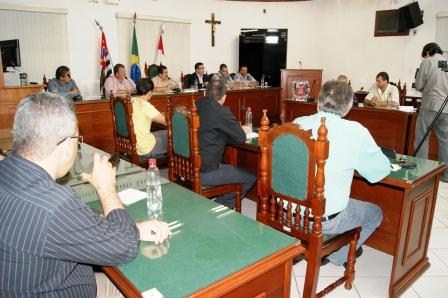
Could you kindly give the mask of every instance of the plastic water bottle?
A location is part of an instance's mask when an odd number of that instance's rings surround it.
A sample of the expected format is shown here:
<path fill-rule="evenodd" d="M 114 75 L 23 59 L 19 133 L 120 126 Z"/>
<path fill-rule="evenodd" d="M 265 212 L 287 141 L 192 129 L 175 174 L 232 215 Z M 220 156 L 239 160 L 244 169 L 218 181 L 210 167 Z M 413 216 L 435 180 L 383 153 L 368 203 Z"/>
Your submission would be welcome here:
<path fill-rule="evenodd" d="M 387 107 L 391 107 L 392 105 L 392 92 L 389 91 L 387 98 Z"/>
<path fill-rule="evenodd" d="M 245 125 L 251 128 L 252 128 L 252 114 L 251 107 L 248 107 L 246 112 Z"/>
<path fill-rule="evenodd" d="M 146 174 L 147 194 L 147 205 L 148 211 L 150 216 L 156 218 L 161 214 L 162 210 L 163 201 L 160 180 L 160 173 L 156 165 L 156 159 L 149 159 L 149 167 Z"/>
<path fill-rule="evenodd" d="M 260 84 L 261 88 L 263 88 L 265 84 L 265 78 L 263 73 L 261 77 Z"/>
<path fill-rule="evenodd" d="M 196 90 L 197 92 L 198 88 L 198 81 L 199 80 L 195 79 L 194 84 L 194 90 Z"/>

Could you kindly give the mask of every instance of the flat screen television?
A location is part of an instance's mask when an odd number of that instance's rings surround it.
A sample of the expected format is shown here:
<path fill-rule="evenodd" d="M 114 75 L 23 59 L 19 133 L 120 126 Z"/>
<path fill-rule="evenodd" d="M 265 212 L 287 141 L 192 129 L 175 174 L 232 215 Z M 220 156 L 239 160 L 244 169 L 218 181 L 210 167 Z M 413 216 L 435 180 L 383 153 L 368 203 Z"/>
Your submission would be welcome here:
<path fill-rule="evenodd" d="M 0 41 L 0 46 L 1 56 L 4 72 L 6 69 L 6 67 L 10 67 L 21 66 L 20 51 L 19 40 L 17 39 L 13 39 L 15 40 L 6 40 Z"/>
<path fill-rule="evenodd" d="M 249 72 L 254 78 L 260 82 L 263 75 L 265 82 L 268 82 L 269 86 L 280 86 L 280 70 L 286 68 L 287 42 L 288 29 L 268 29 L 242 28 L 239 39 L 239 66 L 244 65 L 248 67 Z M 236 68 L 235 72 L 239 72 Z"/>

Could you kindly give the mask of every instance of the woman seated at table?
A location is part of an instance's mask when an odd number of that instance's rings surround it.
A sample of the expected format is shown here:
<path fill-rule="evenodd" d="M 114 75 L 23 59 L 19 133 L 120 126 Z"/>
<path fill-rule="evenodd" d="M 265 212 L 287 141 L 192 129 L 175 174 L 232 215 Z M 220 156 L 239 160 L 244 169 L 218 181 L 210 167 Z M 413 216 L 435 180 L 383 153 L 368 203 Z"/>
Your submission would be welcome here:
<path fill-rule="evenodd" d="M 388 106 L 395 107 L 399 105 L 399 92 L 397 87 L 389 83 L 389 75 L 385 72 L 379 72 L 376 77 L 376 83 L 372 85 L 367 96 L 365 97 L 364 104 L 377 107 L 386 107 Z"/>
<path fill-rule="evenodd" d="M 137 141 L 136 147 L 140 160 L 142 161 L 162 155 L 166 154 L 167 150 L 167 130 L 161 130 L 153 132 L 150 132 L 152 121 L 166 126 L 165 116 L 156 109 L 149 101 L 151 98 L 154 87 L 153 82 L 146 78 L 141 78 L 136 87 L 137 91 L 137 95 L 132 98 L 133 113 L 132 118 Z"/>

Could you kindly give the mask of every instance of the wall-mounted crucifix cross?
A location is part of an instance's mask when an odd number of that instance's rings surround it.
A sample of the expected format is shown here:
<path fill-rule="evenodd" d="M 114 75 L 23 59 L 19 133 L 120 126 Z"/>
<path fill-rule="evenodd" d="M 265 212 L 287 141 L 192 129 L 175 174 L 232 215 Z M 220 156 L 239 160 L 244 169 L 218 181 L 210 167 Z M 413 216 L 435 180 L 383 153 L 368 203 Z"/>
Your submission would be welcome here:
<path fill-rule="evenodd" d="M 221 21 L 219 21 L 215 20 L 215 14 L 213 13 L 211 13 L 211 20 L 205 20 L 205 23 L 207 23 L 211 25 L 211 46 L 214 47 L 215 45 L 215 35 L 216 27 L 214 27 L 218 24 L 221 24 Z"/>

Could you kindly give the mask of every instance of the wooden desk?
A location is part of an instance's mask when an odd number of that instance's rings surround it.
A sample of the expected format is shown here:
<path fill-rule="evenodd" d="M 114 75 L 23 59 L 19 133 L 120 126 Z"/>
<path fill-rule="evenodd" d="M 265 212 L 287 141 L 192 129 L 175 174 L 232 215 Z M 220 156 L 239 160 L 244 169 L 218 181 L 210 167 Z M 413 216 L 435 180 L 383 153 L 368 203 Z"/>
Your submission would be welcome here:
<path fill-rule="evenodd" d="M 7 128 L 3 129 L 0 129 L 0 148 L 4 151 L 8 151 L 12 149 L 12 138 L 13 140 L 12 132 L 12 128 Z"/>
<path fill-rule="evenodd" d="M 180 229 L 180 233 L 175 235 L 165 244 L 157 245 L 141 241 L 137 257 L 129 263 L 118 267 L 107 267 L 103 270 L 127 297 L 141 297 L 141 293 L 155 287 L 166 297 L 289 297 L 292 262 L 293 257 L 303 252 L 303 247 L 299 245 L 297 240 L 235 212 L 224 214 L 226 212 L 214 213 L 209 210 L 219 205 L 174 183 L 162 184 L 164 220 L 168 222 L 178 220 L 184 224 Z M 147 219 L 146 201 L 142 200 L 127 207 L 132 218 L 137 221 Z M 98 210 L 100 202 L 96 201 L 88 204 Z"/>
<path fill-rule="evenodd" d="M 415 127 L 418 113 L 414 112 L 409 113 L 400 111 L 393 109 L 366 107 L 354 107 L 345 118 L 349 120 L 357 121 L 367 128 L 374 138 L 378 145 L 395 149 L 397 153 L 412 155 L 414 152 L 414 147 Z M 285 121 L 289 122 L 300 116 L 312 115 L 316 113 L 317 107 L 316 103 L 306 103 L 289 100 L 285 100 Z M 429 154 L 428 158 L 432 160 L 437 160 L 438 144 L 434 133 L 431 133 L 429 140 Z"/>
<path fill-rule="evenodd" d="M 376 204 L 383 210 L 383 220 L 381 225 L 371 236 L 365 244 L 393 256 L 393 262 L 389 286 L 389 297 L 398 297 L 417 280 L 430 265 L 427 254 L 440 177 L 446 167 L 438 162 L 416 158 L 408 157 L 411 161 L 415 161 L 418 166 L 414 169 L 404 169 L 394 172 L 378 183 L 370 184 L 361 177 L 356 176 L 352 184 L 351 197 Z"/>
<path fill-rule="evenodd" d="M 15 112 L 20 101 L 25 97 L 31 94 L 42 92 L 43 85 L 30 85 L 26 86 L 8 86 L 0 87 L 0 129 L 7 128 L 11 128 L 13 125 L 13 123 Z"/>
<path fill-rule="evenodd" d="M 416 162 L 417 166 L 415 169 L 402 169 L 392 173 L 377 184 L 370 184 L 361 177 L 355 176 L 352 184 L 351 197 L 377 204 L 382 209 L 384 218 L 381 225 L 372 235 L 366 243 L 369 246 L 394 256 L 389 287 L 389 297 L 397 297 L 405 291 L 430 265 L 427 254 L 440 176 L 446 167 L 441 163 L 434 161 L 416 158 L 408 157 L 412 161 Z M 259 154 L 258 139 L 253 139 L 251 143 L 228 148 L 229 162 L 256 174 L 258 170 Z M 252 200 L 257 193 L 250 192 L 249 196 Z"/>
<path fill-rule="evenodd" d="M 75 102 L 75 107 L 80 133 L 84 138 L 84 142 L 107 152 L 111 152 L 115 151 L 113 132 L 112 114 L 110 108 L 109 100 L 85 100 L 83 101 Z M 244 123 L 246 108 L 250 106 L 252 110 L 254 122 L 254 126 L 259 126 L 259 119 L 261 119 L 263 109 L 268 109 L 268 117 L 270 117 L 272 123 L 280 122 L 280 88 L 258 88 L 256 89 L 250 89 L 232 90 L 228 91 L 225 103 L 230 109 L 239 121 Z M 203 97 L 203 93 L 184 93 L 182 94 L 158 94 L 153 96 L 150 101 L 160 112 L 165 112 L 169 97 L 175 97 L 180 96 L 187 97 L 191 97 L 195 100 L 199 98 Z"/>

